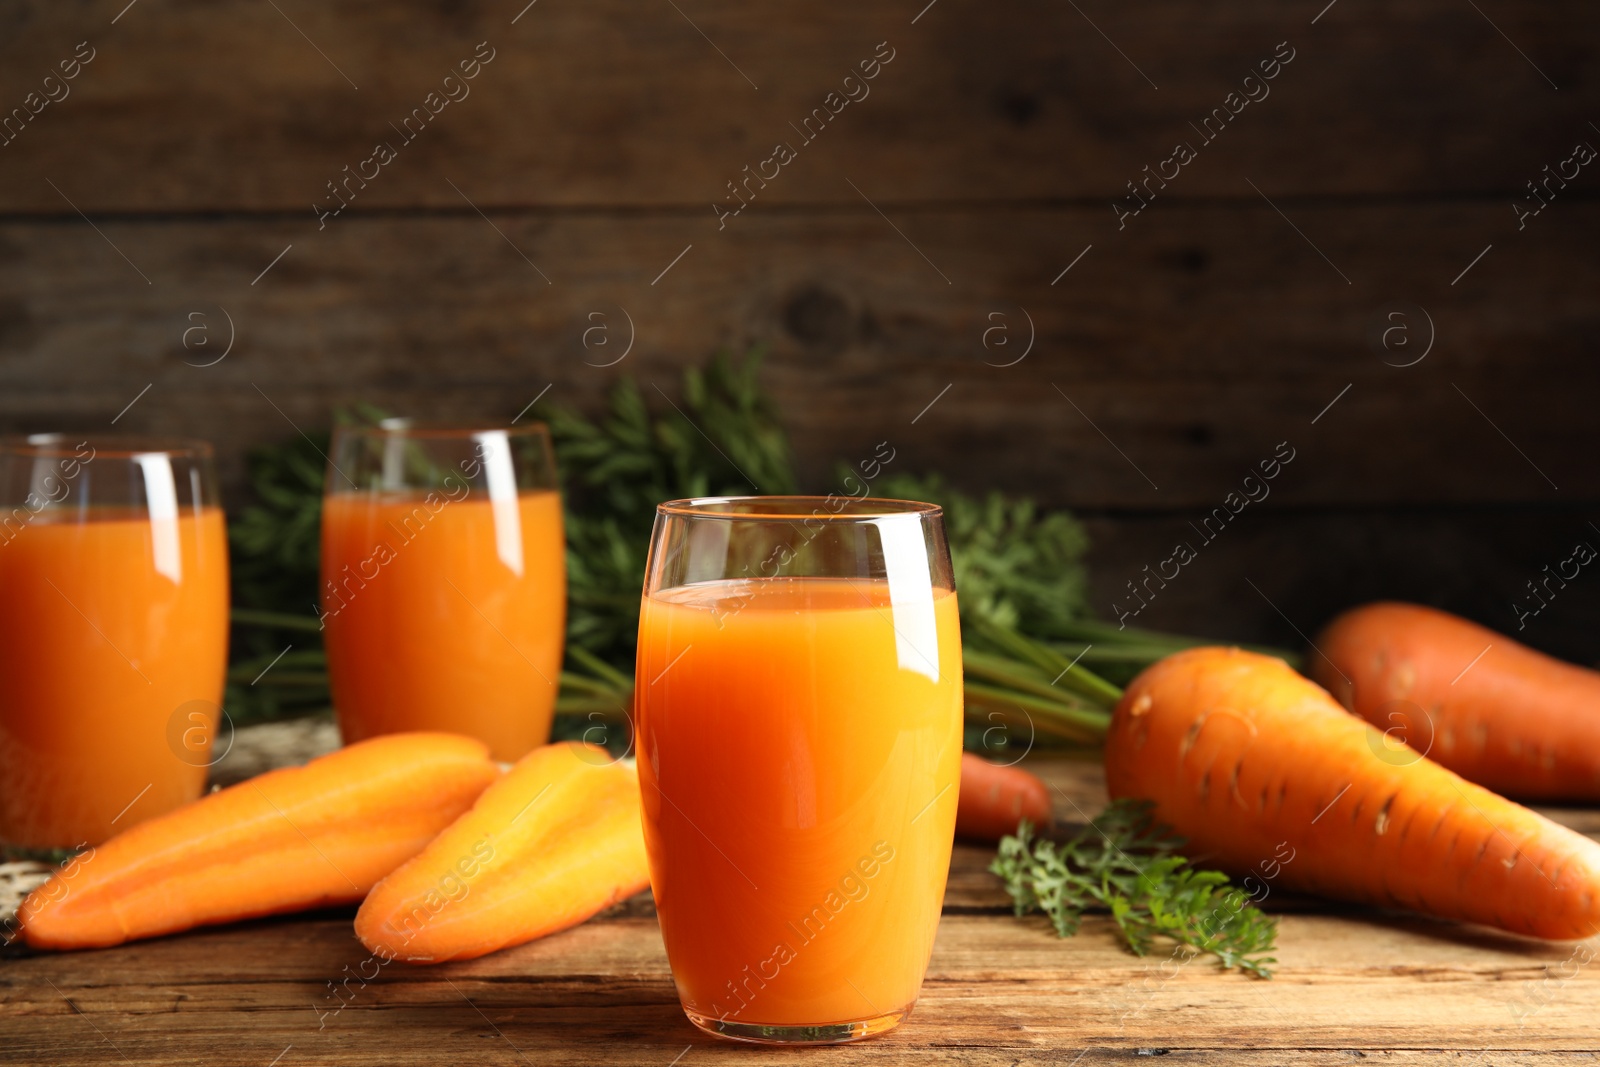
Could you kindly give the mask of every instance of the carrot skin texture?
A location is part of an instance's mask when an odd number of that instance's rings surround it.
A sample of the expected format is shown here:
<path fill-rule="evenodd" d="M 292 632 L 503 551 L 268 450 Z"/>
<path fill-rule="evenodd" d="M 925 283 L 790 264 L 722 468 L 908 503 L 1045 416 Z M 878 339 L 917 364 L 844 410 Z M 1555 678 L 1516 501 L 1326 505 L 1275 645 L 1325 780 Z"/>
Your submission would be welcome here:
<path fill-rule="evenodd" d="M 127 830 L 74 861 L 29 896 L 18 911 L 23 939 L 35 948 L 66 949 L 105 947 L 200 926 L 361 900 L 376 882 L 417 852 L 470 805 L 499 773 L 482 742 L 449 733 L 406 733 L 376 738 L 338 750 L 302 766 L 270 771 Z"/>
<path fill-rule="evenodd" d="M 1052 819 L 1051 801 L 1047 787 L 1034 775 L 1017 767 L 994 764 L 970 752 L 963 752 L 961 760 L 961 772 L 956 827 L 956 836 L 974 841 L 993 842 L 1015 832 L 1020 821 L 1025 818 L 1036 827 L 1049 825 Z"/>
<path fill-rule="evenodd" d="M 1600 800 L 1600 673 L 1557 660 L 1497 633 L 1450 614 L 1417 605 L 1387 602 L 1362 606 L 1340 615 L 1322 632 L 1309 659 L 1313 676 L 1349 709 L 1471 781 L 1506 795 L 1529 799 Z"/>
<path fill-rule="evenodd" d="M 635 768 L 615 761 L 597 746 L 570 741 L 534 749 L 477 799 L 476 804 L 423 850 L 379 883 L 359 909 L 354 925 L 358 938 L 376 956 L 420 964 L 472 958 L 565 929 L 644 889 L 649 883 L 639 787 Z"/>
<path fill-rule="evenodd" d="M 1582 939 L 1600 931 L 1600 846 L 1398 745 L 1340 707 L 1327 692 L 1294 672 L 1281 661 L 1236 649 L 1202 648 L 1183 651 L 1150 667 L 1132 682 L 1114 712 L 1105 754 L 1110 795 L 1153 799 L 1158 819 L 1190 839 L 1186 852 L 1208 865 L 1261 878 L 1262 864 L 1276 860 L 1274 886 L 1478 923 L 1548 939 Z"/>

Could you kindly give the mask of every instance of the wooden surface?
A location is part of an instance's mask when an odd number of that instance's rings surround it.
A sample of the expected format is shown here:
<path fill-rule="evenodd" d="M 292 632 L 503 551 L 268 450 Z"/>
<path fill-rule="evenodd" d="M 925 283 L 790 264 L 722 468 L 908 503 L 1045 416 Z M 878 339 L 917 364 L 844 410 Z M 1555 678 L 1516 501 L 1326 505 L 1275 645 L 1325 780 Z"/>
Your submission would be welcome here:
<path fill-rule="evenodd" d="M 1591 165 L 1520 231 L 1511 204 L 1581 139 L 1600 144 L 1600 8 L 1584 0 L 1241 2 L 910 4 L 519 2 L 188 4 L 29 0 L 0 10 L 0 109 L 19 105 L 82 40 L 96 50 L 64 101 L 50 104 L 0 153 L 0 431 L 116 429 L 202 435 L 218 443 L 230 505 L 243 502 L 243 451 L 328 422 L 333 408 L 362 399 L 413 416 L 511 418 L 534 396 L 591 409 L 624 372 L 676 394 L 677 371 L 721 346 L 760 345 L 809 490 L 832 489 L 833 468 L 891 440 L 899 470 L 941 469 L 967 489 L 1004 488 L 1075 508 L 1095 521 L 1092 602 L 1102 614 L 1284 439 L 1301 457 L 1140 622 L 1231 637 L 1292 643 L 1357 595 L 1410 595 L 1511 627 L 1510 599 L 1587 535 L 1600 488 L 1594 463 L 1599 209 Z M 484 40 L 496 57 L 339 216 L 320 229 L 311 204 Z M 1282 43 L 1296 56 L 1144 212 L 1120 230 L 1111 204 Z M 711 206 L 883 41 L 895 58 L 724 230 Z M 1600 599 L 1579 582 L 1520 636 L 1563 655 L 1593 660 Z M 1368 334 L 1401 299 L 1425 310 L 1436 343 L 1415 367 L 1429 327 L 1409 311 L 1407 350 L 1375 349 Z M 611 347 L 582 346 L 601 320 Z"/>
<path fill-rule="evenodd" d="M 962 470 L 964 453 L 1003 457 L 979 484 L 1127 511 L 1209 513 L 1286 440 L 1297 457 L 1272 484 L 1265 508 L 1547 504 L 1600 496 L 1600 469 L 1568 445 L 1575 430 L 1590 431 L 1600 369 L 1590 350 L 1600 263 L 1587 253 L 1600 229 L 1600 204 L 1571 204 L 1566 225 L 1503 253 L 1502 276 L 1448 286 L 1464 250 L 1432 238 L 1476 225 L 1472 206 L 1305 207 L 1296 218 L 1359 283 L 1348 288 L 1266 203 L 1173 207 L 1155 228 L 1127 234 L 1096 257 L 1093 268 L 1127 275 L 1116 291 L 1049 285 L 1070 234 L 1095 236 L 1101 208 L 1021 208 L 1004 215 L 909 208 L 898 217 L 932 261 L 961 284 L 950 287 L 869 209 L 746 217 L 718 241 L 706 241 L 700 219 L 596 216 L 502 218 L 500 228 L 554 279 L 550 287 L 481 218 L 350 219 L 318 236 L 304 258 L 286 258 L 255 288 L 249 280 L 296 236 L 279 221 L 108 223 L 102 228 L 150 274 L 208 311 L 221 344 L 231 315 L 239 357 L 198 368 L 211 354 L 181 348 L 187 304 L 142 323 L 143 285 L 90 229 L 34 220 L 0 226 L 0 290 L 33 309 L 15 326 L 20 352 L 0 366 L 0 413 L 32 428 L 108 420 L 153 381 L 126 419 L 148 427 L 180 425 L 200 437 L 274 440 L 326 422 L 330 406 L 369 402 L 393 410 L 433 409 L 511 419 L 537 396 L 592 399 L 614 376 L 589 365 L 611 355 L 582 347 L 588 309 L 605 309 L 625 343 L 624 307 L 634 323 L 636 351 L 619 366 L 676 398 L 681 354 L 786 335 L 766 377 L 815 484 L 830 484 L 832 461 L 871 456 L 884 439 L 897 450 L 892 468 Z M 1448 299 L 1451 361 L 1386 367 L 1361 342 L 1369 311 L 1403 290 L 1439 310 Z M 1109 359 L 1137 318 L 1152 335 L 1126 358 Z M 1561 288 L 1547 286 L 1538 265 L 1551 258 L 1570 264 Z M 1009 368 L 990 365 L 1021 356 L 1029 331 L 1020 307 L 1034 319 L 1036 354 Z M 1488 425 L 1476 402 L 1539 464 L 1533 468 Z M 1006 320 L 1010 347 L 982 348 L 984 330 Z M 1560 331 L 1548 344 L 1527 345 L 1530 320 Z M 1248 329 L 1250 344 L 1195 355 Z M 657 285 L 648 284 L 688 244 L 695 249 Z M 1384 427 L 1383 441 L 1355 447 L 1372 426 Z M 1306 317 L 1319 304 L 1335 322 Z"/>
<path fill-rule="evenodd" d="M 0 61 L 9 109 L 83 39 L 98 51 L 64 102 L 49 105 L 6 152 L 32 163 L 77 164 L 49 175 L 87 212 L 279 211 L 305 215 L 325 180 L 357 161 L 482 41 L 496 56 L 357 200 L 366 209 L 462 208 L 446 177 L 485 206 L 690 206 L 704 217 L 729 178 L 762 157 L 885 41 L 894 59 L 803 153 L 819 158 L 771 183 L 759 198 L 767 203 L 860 205 L 836 167 L 868 189 L 880 175 L 884 200 L 993 202 L 1116 196 L 1144 162 L 1154 163 L 1284 41 L 1294 58 L 1227 132 L 1227 162 L 1186 173 L 1179 187 L 1186 197 L 1240 197 L 1235 167 L 1309 196 L 1479 193 L 1518 190 L 1550 150 L 1580 136 L 1600 51 L 1600 13 L 1581 0 L 1492 5 L 1485 16 L 1451 0 L 1343 0 L 1312 25 L 1323 5 L 1244 0 L 1222 7 L 1178 0 L 1128 7 L 1095 0 L 1074 6 L 1027 0 L 1001 8 L 944 0 L 918 17 L 926 3 L 744 5 L 734 0 L 666 4 L 518 2 L 328 3 L 139 5 L 111 24 L 128 0 L 34 0 L 10 4 L 0 20 Z M 65 205 L 30 166 L 0 170 L 0 199 L 21 211 L 60 214 Z"/>
<path fill-rule="evenodd" d="M 1091 916 L 1075 939 L 1058 942 L 1041 920 L 1016 921 L 996 880 L 983 871 L 990 850 L 958 845 L 939 935 L 921 998 L 910 1021 L 881 1040 L 808 1055 L 830 1063 L 1102 1064 L 1153 1054 L 1202 1064 L 1344 1064 L 1365 1059 L 1394 1064 L 1545 1064 L 1593 1062 L 1600 972 L 1574 962 L 1573 947 L 1302 899 L 1270 898 L 1267 906 L 1281 915 L 1277 976 L 1266 983 L 1223 972 L 1202 960 L 1180 966 L 1167 957 L 1140 959 L 1122 951 L 1106 916 Z M 728 1045 L 693 1031 L 680 1012 L 647 893 L 577 929 L 475 961 L 422 969 L 393 964 L 363 988 L 353 981 L 341 1011 L 329 988 L 366 959 L 344 913 L 244 924 L 93 953 L 25 956 L 0 962 L 0 1062 L 37 1064 L 234 1062 L 243 1064 L 612 1063 L 797 1062 L 798 1053 Z M 1068 822 L 1104 803 L 1103 783 L 1094 764 L 1035 759 L 1029 763 L 1057 787 L 1057 809 Z M 1589 833 L 1600 831 L 1600 812 L 1556 811 L 1553 815 Z"/>

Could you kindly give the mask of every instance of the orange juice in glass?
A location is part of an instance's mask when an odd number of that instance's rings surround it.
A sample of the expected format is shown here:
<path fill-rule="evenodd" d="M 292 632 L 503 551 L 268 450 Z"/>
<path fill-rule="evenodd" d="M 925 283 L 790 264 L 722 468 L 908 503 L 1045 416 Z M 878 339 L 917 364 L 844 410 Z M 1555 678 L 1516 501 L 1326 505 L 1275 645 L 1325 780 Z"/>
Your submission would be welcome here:
<path fill-rule="evenodd" d="M 335 431 L 323 502 L 321 607 L 334 705 L 346 744 L 384 733 L 414 730 L 444 730 L 475 736 L 487 743 L 497 760 L 512 761 L 548 740 L 564 645 L 566 580 L 562 513 L 548 431 L 542 424 L 480 429 L 429 426 L 392 418 L 374 427 L 342 427 Z"/>
<path fill-rule="evenodd" d="M 939 919 L 952 844 L 962 739 L 962 670 L 957 605 L 939 508 L 906 501 L 756 497 L 673 501 L 658 509 L 642 608 L 636 678 L 639 766 L 652 885 L 671 967 L 685 1012 L 700 1029 L 731 1038 L 780 1043 L 830 1043 L 872 1036 L 901 1022 L 917 998 Z"/>
<path fill-rule="evenodd" d="M 211 449 L 203 442 L 93 436 L 37 435 L 0 441 L 0 755 L 0 841 L 36 847 L 92 846 L 135 824 L 197 798 L 203 787 L 221 712 L 228 632 L 228 571 L 224 517 L 218 504 Z"/>

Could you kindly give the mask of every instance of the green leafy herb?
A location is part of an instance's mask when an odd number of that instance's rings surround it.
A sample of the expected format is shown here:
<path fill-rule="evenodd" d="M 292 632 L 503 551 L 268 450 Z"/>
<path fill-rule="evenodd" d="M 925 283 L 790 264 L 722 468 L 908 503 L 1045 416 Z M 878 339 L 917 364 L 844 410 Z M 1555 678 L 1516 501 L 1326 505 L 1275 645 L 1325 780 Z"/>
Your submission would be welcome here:
<path fill-rule="evenodd" d="M 286 442 L 252 451 L 246 460 L 254 499 L 229 525 L 234 627 L 224 706 L 235 725 L 306 714 L 329 707 L 329 693 L 319 624 L 312 609 L 318 596 L 321 500 L 328 434 L 310 439 L 298 436 Z M 290 650 L 278 662 L 274 660 L 286 647 Z"/>
<path fill-rule="evenodd" d="M 1108 908 L 1132 953 L 1147 956 L 1157 937 L 1167 937 L 1192 954 L 1213 954 L 1224 968 L 1236 967 L 1258 977 L 1270 978 L 1277 922 L 1249 903 L 1250 897 L 1219 872 L 1194 869 L 1177 851 L 1185 841 L 1154 821 L 1152 805 L 1146 801 L 1119 800 L 1110 805 L 1090 827 L 1064 843 L 1032 838 L 1032 827 L 1024 820 L 1015 836 L 1005 837 L 989 870 L 1004 880 L 1018 917 L 1037 911 L 1048 916 L 1060 938 L 1076 934 L 1086 908 L 1097 905 Z"/>
<path fill-rule="evenodd" d="M 653 388 L 648 394 L 631 378 L 623 378 L 612 390 L 606 415 L 597 422 L 563 407 L 543 407 L 537 412 L 550 426 L 567 497 L 566 532 L 568 544 L 569 642 L 621 670 L 632 672 L 645 561 L 657 504 L 668 499 L 713 495 L 775 494 L 794 491 L 795 481 L 787 438 L 777 420 L 775 404 L 759 387 L 760 351 L 738 361 L 721 353 L 705 367 L 685 370 L 679 399 Z"/>
<path fill-rule="evenodd" d="M 321 500 L 329 436 L 325 432 L 314 438 L 296 437 L 281 444 L 252 450 L 246 461 L 254 501 L 239 512 L 228 531 L 232 549 L 232 575 L 235 603 L 251 608 L 303 615 L 315 622 L 312 607 L 316 601 L 319 565 Z"/>
<path fill-rule="evenodd" d="M 955 491 L 939 475 L 917 476 L 897 473 L 873 485 L 875 495 L 926 501 L 942 505 L 964 622 L 980 618 L 1046 640 L 1061 638 L 1068 623 L 1091 615 L 1086 600 L 1087 575 L 1082 561 L 1089 542 L 1081 524 L 1066 511 L 1041 512 L 1031 499 L 1008 497 L 995 490 L 980 499 Z"/>

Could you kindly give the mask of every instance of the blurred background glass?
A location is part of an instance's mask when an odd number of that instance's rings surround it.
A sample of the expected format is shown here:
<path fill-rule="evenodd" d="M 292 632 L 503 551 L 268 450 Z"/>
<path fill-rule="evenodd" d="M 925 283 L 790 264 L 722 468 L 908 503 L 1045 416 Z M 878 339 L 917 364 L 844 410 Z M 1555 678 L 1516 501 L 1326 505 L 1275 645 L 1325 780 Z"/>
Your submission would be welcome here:
<path fill-rule="evenodd" d="M 0 441 L 0 841 L 35 847 L 71 847 L 95 843 L 199 796 L 219 724 L 228 635 L 227 540 L 208 443 L 93 435 L 36 435 Z"/>
<path fill-rule="evenodd" d="M 541 423 L 508 428 L 442 427 L 389 418 L 372 427 L 342 427 L 334 433 L 322 519 L 321 611 L 335 709 L 346 744 L 388 732 L 443 729 L 481 738 L 499 760 L 512 761 L 548 740 L 564 647 L 566 584 L 562 511 L 549 432 Z"/>

